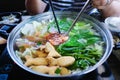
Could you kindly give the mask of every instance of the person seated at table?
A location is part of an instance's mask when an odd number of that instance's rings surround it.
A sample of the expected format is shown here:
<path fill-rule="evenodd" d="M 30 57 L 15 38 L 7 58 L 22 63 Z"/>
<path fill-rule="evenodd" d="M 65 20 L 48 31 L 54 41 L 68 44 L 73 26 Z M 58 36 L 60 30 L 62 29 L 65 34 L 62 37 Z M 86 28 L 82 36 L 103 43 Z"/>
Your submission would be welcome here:
<path fill-rule="evenodd" d="M 120 4 L 119 0 L 92 0 L 91 2 L 93 3 L 87 7 L 86 12 L 89 11 L 90 11 L 91 7 L 93 8 L 94 7 L 98 9 L 99 9 L 99 11 L 103 14 L 101 15 L 105 18 L 111 16 L 119 16 L 120 14 L 120 9 L 119 11 Z M 68 10 L 73 11 L 78 11 L 82 8 L 86 1 L 87 0 L 52 0 L 52 5 L 53 3 L 54 10 L 65 11 L 70 11 Z M 49 10 L 49 7 L 48 0 L 26 0 L 25 4 L 26 8 L 26 10 L 30 13 L 28 14 L 35 15 L 41 13 L 42 13 Z"/>
<path fill-rule="evenodd" d="M 3 14 L 7 12 L 22 12 L 23 13 L 24 12 L 24 14 L 27 14 L 25 11 L 26 10 L 25 5 L 25 0 L 1 0 L 0 3 L 0 13 L 2 14 L 3 12 Z M 2 38 L 0 34 L 0 45 L 5 44 L 7 42 L 6 39 Z M 1 25 L 0 27 L 1 29 Z M 1 49 L 1 48 L 0 47 L 0 49 Z"/>

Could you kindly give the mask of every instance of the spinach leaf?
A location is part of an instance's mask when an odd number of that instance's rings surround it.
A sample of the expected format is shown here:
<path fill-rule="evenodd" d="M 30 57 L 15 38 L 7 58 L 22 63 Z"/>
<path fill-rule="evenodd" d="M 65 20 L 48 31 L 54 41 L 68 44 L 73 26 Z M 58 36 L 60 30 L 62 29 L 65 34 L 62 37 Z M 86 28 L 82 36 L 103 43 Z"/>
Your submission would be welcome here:
<path fill-rule="evenodd" d="M 57 68 L 55 72 L 56 74 L 60 74 L 61 70 L 60 68 Z"/>

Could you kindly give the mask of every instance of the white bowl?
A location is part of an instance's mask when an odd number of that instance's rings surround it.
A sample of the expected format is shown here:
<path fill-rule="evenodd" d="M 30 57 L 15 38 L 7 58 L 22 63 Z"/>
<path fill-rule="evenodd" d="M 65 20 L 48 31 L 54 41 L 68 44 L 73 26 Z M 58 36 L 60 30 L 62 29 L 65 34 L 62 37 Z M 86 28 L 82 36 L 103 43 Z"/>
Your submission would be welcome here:
<path fill-rule="evenodd" d="M 109 17 L 105 19 L 105 24 L 107 24 L 109 29 L 111 30 L 109 31 L 116 32 L 120 32 L 120 17 Z"/>

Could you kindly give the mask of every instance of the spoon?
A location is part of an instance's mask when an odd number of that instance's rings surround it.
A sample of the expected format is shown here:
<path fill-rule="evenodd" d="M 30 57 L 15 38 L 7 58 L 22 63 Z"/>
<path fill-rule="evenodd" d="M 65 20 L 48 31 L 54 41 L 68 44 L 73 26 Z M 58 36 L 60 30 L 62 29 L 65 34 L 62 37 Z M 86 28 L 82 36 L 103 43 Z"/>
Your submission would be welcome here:
<path fill-rule="evenodd" d="M 65 34 L 66 35 L 70 34 L 69 33 L 73 28 L 75 24 L 83 12 L 86 8 L 88 4 L 89 4 L 91 0 L 87 0 L 87 1 L 83 7 L 80 11 L 77 16 L 73 22 L 71 26 Z"/>
<path fill-rule="evenodd" d="M 56 41 L 59 42 L 57 45 L 58 45 L 62 43 L 68 40 L 68 38 L 69 34 L 68 36 L 69 33 L 72 29 L 79 18 L 80 16 L 87 6 L 89 4 L 90 0 L 87 0 L 87 1 L 79 13 L 76 18 L 73 22 L 71 26 L 67 32 L 68 33 L 62 34 L 61 35 L 60 31 L 56 17 L 52 6 L 51 0 L 49 0 L 50 5 L 52 9 L 52 10 L 55 20 L 58 30 L 59 34 L 58 34 L 56 33 L 55 35 L 54 33 L 54 36 L 51 37 L 51 39 L 55 39 L 56 35 L 56 34 L 57 34 L 57 36 L 59 36 L 57 37 L 62 36 L 62 40 L 63 42 L 61 42 L 60 38 L 59 40 Z M 52 41 L 55 42 L 55 40 Z M 66 39 L 63 39 L 64 38 Z M 50 41 L 51 41 L 51 40 L 50 39 Z M 60 42 L 59 41 L 60 39 Z M 54 45 L 54 44 L 53 43 L 53 45 Z M 56 44 L 55 44 L 55 45 L 56 45 Z"/>
<path fill-rule="evenodd" d="M 50 5 L 52 10 L 55 21 L 59 34 L 61 33 L 58 23 L 55 13 L 53 7 L 52 2 L 53 1 L 49 0 Z"/>

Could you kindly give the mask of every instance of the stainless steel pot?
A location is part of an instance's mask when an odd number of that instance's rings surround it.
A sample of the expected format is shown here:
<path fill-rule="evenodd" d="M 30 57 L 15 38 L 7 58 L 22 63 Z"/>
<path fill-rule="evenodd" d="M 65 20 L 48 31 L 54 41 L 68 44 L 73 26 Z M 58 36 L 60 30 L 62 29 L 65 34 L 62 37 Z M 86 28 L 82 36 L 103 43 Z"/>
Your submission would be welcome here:
<path fill-rule="evenodd" d="M 40 14 L 32 17 L 26 20 L 25 20 L 19 24 L 13 29 L 8 38 L 7 45 L 7 47 L 9 54 L 15 63 L 19 66 L 25 70 L 29 72 L 40 76 L 49 77 L 60 78 L 58 77 L 62 78 L 60 77 L 66 77 L 81 76 L 90 72 L 94 70 L 98 67 L 105 62 L 111 53 L 113 46 L 113 40 L 112 36 L 110 32 L 106 26 L 102 24 L 102 23 L 95 19 L 85 14 L 82 14 L 79 20 L 86 21 L 87 21 L 87 22 L 92 24 L 93 27 L 94 25 L 94 29 L 98 31 L 103 39 L 105 43 L 103 56 L 102 57 L 99 62 L 98 62 L 92 67 L 88 68 L 88 69 L 81 72 L 80 72 L 73 74 L 65 76 L 53 76 L 45 74 L 42 74 L 34 71 L 28 68 L 23 64 L 22 63 L 18 57 L 17 56 L 15 52 L 16 46 L 15 47 L 15 42 L 16 38 L 20 37 L 20 31 L 26 23 L 28 23 L 34 20 L 35 20 L 39 21 L 45 19 L 43 20 L 47 20 L 53 18 L 52 12 L 48 12 L 46 13 Z M 57 17 L 61 17 L 59 18 L 66 17 L 75 18 L 77 14 L 73 12 L 55 12 Z"/>

